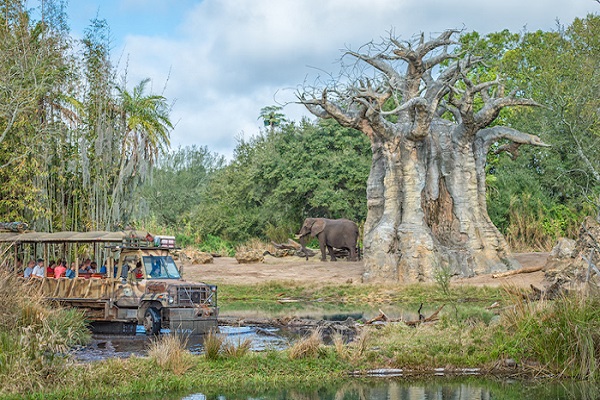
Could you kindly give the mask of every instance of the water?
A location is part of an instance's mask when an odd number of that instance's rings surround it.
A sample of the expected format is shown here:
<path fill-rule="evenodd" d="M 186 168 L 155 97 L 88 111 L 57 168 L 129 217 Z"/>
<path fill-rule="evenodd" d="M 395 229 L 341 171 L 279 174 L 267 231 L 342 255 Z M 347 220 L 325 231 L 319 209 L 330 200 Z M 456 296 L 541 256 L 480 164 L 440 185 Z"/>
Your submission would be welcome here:
<path fill-rule="evenodd" d="M 153 338 L 146 335 L 142 326 L 138 326 L 137 334 L 128 336 L 120 335 L 93 335 L 91 342 L 86 346 L 74 350 L 73 355 L 78 361 L 87 362 L 97 361 L 109 358 L 127 358 L 131 356 L 145 356 Z M 264 351 L 270 349 L 281 350 L 289 346 L 289 339 L 276 328 L 262 328 L 250 326 L 231 327 L 227 326 L 221 326 L 218 333 L 228 342 L 237 345 L 247 340 L 251 341 L 251 351 Z M 203 354 L 203 336 L 195 335 L 186 338 L 188 350 L 194 354 Z M 164 330 L 160 332 L 167 335 L 169 330 Z"/>
<path fill-rule="evenodd" d="M 528 383 L 512 381 L 488 381 L 480 379 L 459 380 L 453 379 L 438 378 L 421 381 L 394 379 L 378 380 L 374 379 L 364 380 L 352 380 L 332 386 L 295 389 L 274 389 L 255 392 L 241 393 L 233 391 L 229 393 L 215 393 L 197 392 L 186 394 L 174 394 L 170 396 L 163 395 L 162 399 L 183 400 L 340 400 L 493 400 L 497 399 L 510 400 L 590 400 L 600 398 L 600 390 L 592 384 L 580 383 Z"/>

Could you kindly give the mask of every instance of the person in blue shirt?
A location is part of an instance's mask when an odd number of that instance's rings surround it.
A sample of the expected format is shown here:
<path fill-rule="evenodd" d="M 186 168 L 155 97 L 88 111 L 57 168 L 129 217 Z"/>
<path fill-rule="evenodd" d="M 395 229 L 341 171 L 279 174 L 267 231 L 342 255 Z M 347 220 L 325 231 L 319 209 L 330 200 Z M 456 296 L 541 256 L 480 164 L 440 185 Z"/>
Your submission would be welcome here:
<path fill-rule="evenodd" d="M 64 276 L 70 279 L 71 279 L 75 278 L 76 274 L 76 266 L 74 262 L 72 262 L 69 269 L 68 268 Z"/>
<path fill-rule="evenodd" d="M 106 275 L 107 271 L 107 262 L 109 261 L 105 260 L 104 264 L 100 267 L 99 272 L 101 274 Z"/>

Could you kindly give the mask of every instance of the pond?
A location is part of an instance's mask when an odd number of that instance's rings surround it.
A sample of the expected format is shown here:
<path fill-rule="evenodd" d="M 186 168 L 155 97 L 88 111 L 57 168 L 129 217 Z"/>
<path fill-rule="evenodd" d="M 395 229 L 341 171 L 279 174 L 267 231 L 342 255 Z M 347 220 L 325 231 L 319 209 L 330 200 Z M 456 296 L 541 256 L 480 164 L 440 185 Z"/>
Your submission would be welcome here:
<path fill-rule="evenodd" d="M 289 399 L 294 400 L 495 400 L 499 399 L 510 400 L 562 400 L 575 399 L 590 400 L 600 398 L 600 389 L 594 385 L 587 383 L 528 383 L 513 381 L 494 381 L 479 379 L 457 379 L 435 378 L 437 379 L 419 380 L 391 379 L 379 380 L 375 379 L 347 381 L 334 386 L 291 389 L 274 388 L 255 392 L 239 392 L 233 389 L 231 393 L 211 393 L 200 391 L 188 394 L 174 393 L 169 395 L 161 394 L 160 399 L 179 400 L 281 400 Z M 145 399 L 152 398 L 145 395 Z"/>

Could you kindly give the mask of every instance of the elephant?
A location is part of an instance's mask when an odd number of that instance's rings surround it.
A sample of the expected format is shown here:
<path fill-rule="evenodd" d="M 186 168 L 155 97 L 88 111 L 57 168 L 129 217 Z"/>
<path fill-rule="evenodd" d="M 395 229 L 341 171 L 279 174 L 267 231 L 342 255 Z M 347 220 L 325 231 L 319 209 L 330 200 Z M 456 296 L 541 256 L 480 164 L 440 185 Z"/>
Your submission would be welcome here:
<path fill-rule="evenodd" d="M 350 252 L 349 261 L 357 261 L 359 257 L 357 250 L 357 244 L 359 233 L 357 224 L 347 219 L 306 218 L 299 233 L 296 237 L 304 249 L 309 234 L 313 237 L 317 237 L 319 241 L 321 253 L 321 260 L 326 262 L 326 248 L 328 249 L 332 261 L 337 261 L 333 249 L 333 248 L 346 249 Z"/>

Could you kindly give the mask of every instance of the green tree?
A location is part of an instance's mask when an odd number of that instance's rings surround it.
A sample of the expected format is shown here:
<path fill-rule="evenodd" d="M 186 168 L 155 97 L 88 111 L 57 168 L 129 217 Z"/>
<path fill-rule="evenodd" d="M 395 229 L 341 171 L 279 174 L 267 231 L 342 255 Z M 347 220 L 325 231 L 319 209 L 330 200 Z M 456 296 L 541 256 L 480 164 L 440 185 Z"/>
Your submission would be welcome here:
<path fill-rule="evenodd" d="M 139 190 L 140 196 L 144 201 L 144 209 L 138 210 L 142 219 L 150 218 L 155 220 L 160 225 L 168 227 L 183 234 L 182 230 L 190 224 L 190 212 L 198 204 L 207 185 L 214 172 L 222 168 L 225 162 L 223 157 L 210 153 L 206 147 L 192 146 L 178 149 L 160 156 L 149 180 Z"/>
<path fill-rule="evenodd" d="M 265 237 L 274 232 L 280 235 L 294 235 L 306 216 L 319 216 L 335 218 L 344 217 L 360 222 L 365 219 L 366 211 L 365 185 L 371 157 L 368 141 L 354 130 L 342 127 L 332 121 L 323 121 L 316 124 L 303 120 L 298 124 L 288 123 L 247 140 L 240 140 L 234 152 L 234 158 L 228 166 L 218 171 L 210 182 L 195 213 L 194 223 L 203 235 L 211 234 L 235 241 L 242 241 L 254 236 Z"/>

